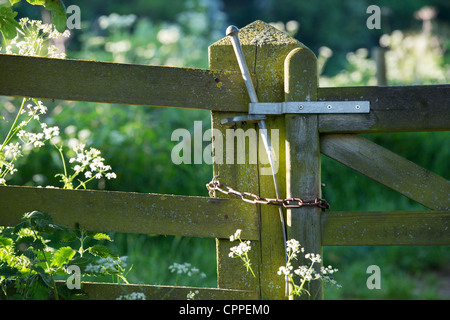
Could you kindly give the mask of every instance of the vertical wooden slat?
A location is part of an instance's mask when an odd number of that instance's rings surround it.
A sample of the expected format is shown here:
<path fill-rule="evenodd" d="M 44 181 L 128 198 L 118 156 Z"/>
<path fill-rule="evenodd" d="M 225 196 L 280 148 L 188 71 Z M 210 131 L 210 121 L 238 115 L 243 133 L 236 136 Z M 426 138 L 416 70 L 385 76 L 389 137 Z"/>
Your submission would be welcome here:
<path fill-rule="evenodd" d="M 284 100 L 284 61 L 289 52 L 302 44 L 260 20 L 255 22 L 241 29 L 239 35 L 250 71 L 252 74 L 259 101 L 264 102 L 275 102 Z M 260 250 L 251 264 L 257 269 L 262 298 L 279 299 L 285 299 L 283 280 L 277 273 L 279 267 L 285 265 L 283 237 L 278 207 L 266 206 L 258 206 L 260 213 L 260 240 L 251 251 Z M 249 163 L 236 165 L 228 164 L 214 164 L 214 174 L 220 174 L 221 181 L 237 190 L 255 193 L 265 197 L 272 198 L 276 196 L 273 179 L 268 163 L 265 149 L 260 141 L 258 131 L 258 164 L 254 165 Z M 232 266 L 236 263 L 228 258 L 229 242 L 222 240 L 217 240 L 218 258 L 218 280 L 219 286 L 226 286 L 233 285 L 235 289 L 249 289 L 246 285 L 247 278 L 240 272 L 238 266 Z M 285 197 L 284 117 L 269 117 L 266 122 L 270 134 L 274 133 L 272 140 L 276 150 L 278 178 L 281 196 Z M 230 40 L 225 38 L 210 46 L 210 67 L 219 70 L 239 70 Z M 212 112 L 213 125 L 227 135 L 225 128 L 220 126 L 220 118 L 235 116 L 233 113 L 218 113 Z M 251 128 L 258 129 L 257 124 L 245 124 L 242 129 L 247 130 Z"/>
<path fill-rule="evenodd" d="M 258 176 L 258 167 L 256 163 L 253 164 L 249 163 L 248 143 L 246 143 L 245 154 L 246 160 L 244 164 L 237 164 L 237 139 L 232 139 L 235 147 L 233 153 L 227 152 L 227 141 L 230 142 L 230 138 L 233 133 L 232 129 L 226 127 L 221 124 L 221 120 L 225 118 L 232 117 L 239 114 L 231 112 L 219 112 L 211 111 L 212 130 L 221 134 L 213 138 L 213 176 L 219 175 L 219 180 L 223 183 L 235 189 L 255 193 L 259 193 Z M 258 279 L 254 279 L 250 272 L 246 271 L 240 258 L 229 258 L 230 247 L 237 245 L 237 242 L 231 242 L 225 239 L 216 239 L 218 288 L 250 290 L 256 290 L 258 287 Z M 225 38 L 215 43 L 209 47 L 209 64 L 211 69 L 233 71 L 239 71 L 239 67 L 230 41 Z M 258 276 L 259 274 L 258 268 L 259 254 L 259 241 L 253 241 L 250 258 L 252 261 L 252 266 Z M 254 65 L 255 50 L 254 46 L 249 46 L 244 42 L 244 53 L 249 65 Z M 245 131 L 255 129 L 255 124 L 240 125 L 237 129 L 241 129 Z M 230 90 L 243 91 L 246 93 L 244 82 L 241 86 L 237 86 Z M 216 197 L 226 198 L 227 197 L 235 197 L 217 193 Z M 247 235 L 243 232 L 241 237 L 245 240 Z M 248 94 L 244 95 L 248 100 L 244 103 L 249 104 Z M 256 204 L 252 209 L 257 210 Z M 228 145 L 228 151 L 230 151 L 230 145 Z M 216 80 L 220 83 L 220 78 Z"/>
<path fill-rule="evenodd" d="M 289 114 L 285 116 L 286 130 L 286 182 L 287 198 L 298 197 L 304 200 L 312 200 L 321 196 L 320 165 L 320 153 L 318 123 L 318 115 L 297 115 Z M 317 60 L 314 54 L 307 48 L 299 48 L 292 51 L 286 59 L 285 66 L 285 101 L 312 101 L 317 100 Z M 287 225 L 289 238 L 298 240 L 307 253 L 313 253 L 322 255 L 320 214 L 321 210 L 317 207 L 301 207 L 287 210 Z M 317 299 L 323 299 L 323 292 L 320 282 L 314 281 L 309 289 L 311 296 L 304 295 L 300 298 L 311 297 Z M 294 262 L 294 269 L 297 265 L 310 264 L 302 256 Z"/>

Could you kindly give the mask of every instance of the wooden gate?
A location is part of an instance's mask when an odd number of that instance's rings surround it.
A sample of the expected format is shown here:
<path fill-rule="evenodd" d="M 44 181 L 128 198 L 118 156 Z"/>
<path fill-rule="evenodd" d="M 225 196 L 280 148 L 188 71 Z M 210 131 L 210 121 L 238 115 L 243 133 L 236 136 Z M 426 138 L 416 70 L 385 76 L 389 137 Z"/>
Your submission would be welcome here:
<path fill-rule="evenodd" d="M 306 199 L 321 197 L 321 153 L 424 205 L 430 211 L 322 212 L 317 206 L 287 209 L 286 216 L 288 236 L 298 240 L 307 252 L 322 254 L 322 246 L 393 245 L 449 245 L 450 182 L 362 137 L 357 133 L 450 130 L 450 85 L 385 87 L 318 88 L 317 60 L 314 54 L 301 43 L 261 21 L 256 21 L 241 30 L 240 36 L 247 62 L 251 70 L 259 100 L 264 102 L 301 101 L 370 101 L 370 114 L 291 114 L 267 116 L 268 129 L 277 129 L 279 134 L 278 175 L 281 195 Z M 91 231 L 175 235 L 216 238 L 218 288 L 196 288 L 146 285 L 122 285 L 99 283 L 82 283 L 90 299 L 114 299 L 124 292 L 144 292 L 149 299 L 185 299 L 190 290 L 198 290 L 198 299 L 255 299 L 264 298 L 260 288 L 270 288 L 271 298 L 285 299 L 282 280 L 276 272 L 284 263 L 283 237 L 277 208 L 273 206 L 249 204 L 233 197 L 218 194 L 213 198 L 84 190 L 66 190 L 13 186 L 1 186 L 0 191 L 0 226 L 16 225 L 25 212 L 36 210 L 49 213 L 57 223 L 73 228 L 77 222 Z M 224 140 L 232 133 L 222 123 L 223 119 L 248 114 L 249 100 L 229 39 L 224 38 L 209 47 L 210 70 L 195 69 L 0 55 L 0 63 L 3 73 L 18 76 L 0 79 L 0 95 L 33 97 L 45 99 L 87 101 L 148 106 L 211 109 L 211 127 L 220 131 Z M 264 153 L 258 153 L 258 163 L 248 162 L 250 148 L 245 148 L 245 164 L 236 164 L 221 160 L 223 147 L 213 139 L 214 175 L 220 175 L 220 180 L 235 189 L 273 198 L 275 194 L 272 177 L 261 173 L 266 166 Z M 252 241 L 251 258 L 258 280 L 245 271 L 239 259 L 230 259 L 228 255 L 232 243 L 228 239 L 237 229 L 242 229 L 242 239 Z M 323 298 L 322 287 L 318 283 L 311 288 L 312 297 Z M 237 123 L 242 130 L 256 129 L 255 123 Z"/>

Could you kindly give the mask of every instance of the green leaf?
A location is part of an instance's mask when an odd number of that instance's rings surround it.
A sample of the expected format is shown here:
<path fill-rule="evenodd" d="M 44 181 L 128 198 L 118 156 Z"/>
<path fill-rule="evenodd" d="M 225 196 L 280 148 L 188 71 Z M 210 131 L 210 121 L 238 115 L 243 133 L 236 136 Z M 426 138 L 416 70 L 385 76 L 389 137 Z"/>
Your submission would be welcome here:
<path fill-rule="evenodd" d="M 2 262 L 1 264 L 0 262 L 0 274 L 6 278 L 14 277 L 16 276 L 20 276 L 21 274 L 19 270 L 19 269 L 9 266 L 6 262 Z"/>
<path fill-rule="evenodd" d="M 112 240 L 109 236 L 109 235 L 102 233 L 95 233 L 92 237 L 93 239 L 100 240 L 105 240 L 112 241 Z"/>
<path fill-rule="evenodd" d="M 16 240 L 15 245 L 14 243 L 14 248 L 17 253 L 21 254 L 27 250 L 33 244 L 34 240 L 35 240 L 33 236 L 25 236 Z"/>
<path fill-rule="evenodd" d="M 96 256 L 98 256 L 104 258 L 112 257 L 113 258 L 117 258 L 117 256 L 113 254 L 109 248 L 103 245 L 95 245 L 91 247 L 88 248 L 89 252 Z"/>
<path fill-rule="evenodd" d="M 0 247 L 2 247 L 11 246 L 13 243 L 12 239 L 8 238 L 0 237 Z"/>
<path fill-rule="evenodd" d="M 10 3 L 12 7 L 15 3 L 22 1 L 20 0 L 10 0 Z"/>
<path fill-rule="evenodd" d="M 71 265 L 76 265 L 80 267 L 82 269 L 84 269 L 88 264 L 93 263 L 93 259 L 91 258 L 85 257 L 81 257 L 77 256 L 77 257 L 69 261 Z"/>
<path fill-rule="evenodd" d="M 5 39 L 13 39 L 17 34 L 17 29 L 21 30 L 21 26 L 20 25 L 15 19 L 17 12 L 13 11 L 10 7 L 1 7 L 0 10 L 0 31 Z"/>
<path fill-rule="evenodd" d="M 30 227 L 39 232 L 47 233 L 51 234 L 58 230 L 66 230 L 66 228 L 62 226 L 58 225 L 54 223 L 52 217 L 47 213 L 43 213 L 39 211 L 33 211 L 24 215 L 23 219 L 29 223 Z"/>
<path fill-rule="evenodd" d="M 45 2 L 47 1 L 43 0 L 27 0 L 27 2 L 33 5 L 45 5 Z"/>
<path fill-rule="evenodd" d="M 66 17 L 66 9 L 63 2 L 60 0 L 45 0 L 45 8 L 51 12 L 52 22 L 55 26 L 57 30 L 61 33 L 65 31 L 67 18 Z"/>
<path fill-rule="evenodd" d="M 61 267 L 65 264 L 71 259 L 72 259 L 76 252 L 75 250 L 74 250 L 70 247 L 63 247 L 58 250 L 55 253 L 53 257 L 52 265 L 56 266 L 57 267 Z"/>

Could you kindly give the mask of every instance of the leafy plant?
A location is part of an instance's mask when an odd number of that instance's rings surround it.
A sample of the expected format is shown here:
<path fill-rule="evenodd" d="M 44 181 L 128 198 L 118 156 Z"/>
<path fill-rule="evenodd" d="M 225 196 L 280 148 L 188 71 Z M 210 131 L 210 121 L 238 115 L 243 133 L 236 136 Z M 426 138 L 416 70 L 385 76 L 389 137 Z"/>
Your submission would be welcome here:
<path fill-rule="evenodd" d="M 127 283 L 125 276 L 125 266 L 124 259 L 117 256 L 106 246 L 97 242 L 106 240 L 111 241 L 108 235 L 101 233 L 89 232 L 81 228 L 77 230 L 70 230 L 63 226 L 55 223 L 49 214 L 36 211 L 25 213 L 20 223 L 13 227 L 3 228 L 0 233 L 0 287 L 5 298 L 20 299 L 67 299 L 82 298 L 86 295 L 81 288 L 69 289 L 64 284 L 58 285 L 55 278 L 67 275 L 69 266 L 79 266 L 83 276 L 98 276 L 111 275 L 117 282 L 121 280 Z M 76 241 L 80 244 L 77 251 L 67 244 Z M 58 239 L 63 246 L 57 248 L 52 239 Z M 95 243 L 86 247 L 87 241 Z M 15 290 L 15 294 L 9 294 Z"/>
<path fill-rule="evenodd" d="M 10 6 L 3 5 L 0 9 L 0 31 L 5 39 L 9 40 L 15 38 L 18 32 L 23 34 L 23 30 L 21 26 L 15 19 L 17 13 L 10 7 L 22 0 L 9 0 Z M 61 34 L 66 28 L 66 9 L 62 0 L 25 0 L 30 4 L 35 5 L 39 5 L 44 7 L 51 12 L 52 23 Z"/>

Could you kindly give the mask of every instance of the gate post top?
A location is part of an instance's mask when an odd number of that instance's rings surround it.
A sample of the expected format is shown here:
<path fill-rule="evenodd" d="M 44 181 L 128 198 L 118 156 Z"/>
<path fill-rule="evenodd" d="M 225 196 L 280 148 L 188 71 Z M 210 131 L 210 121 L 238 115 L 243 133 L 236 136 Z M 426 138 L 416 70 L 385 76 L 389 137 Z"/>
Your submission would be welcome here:
<path fill-rule="evenodd" d="M 295 48 L 304 48 L 308 50 L 302 43 L 267 23 L 257 20 L 239 30 L 239 38 L 242 45 L 247 64 L 250 70 L 259 101 L 264 102 L 277 102 L 284 101 L 284 64 L 286 56 Z M 217 69 L 235 71 L 239 71 L 239 67 L 229 37 L 225 36 L 213 44 L 209 48 L 209 60 L 211 69 Z M 230 90 L 245 90 L 245 86 L 241 88 L 237 87 Z"/>
<path fill-rule="evenodd" d="M 276 45 L 289 45 L 289 44 L 298 46 L 300 43 L 299 41 L 291 37 L 287 34 L 264 22 L 265 21 L 257 20 L 250 24 L 240 29 L 239 36 L 242 45 L 265 45 L 269 44 Z M 227 37 L 225 37 L 213 44 L 211 46 L 224 45 L 231 45 L 231 40 Z"/>

